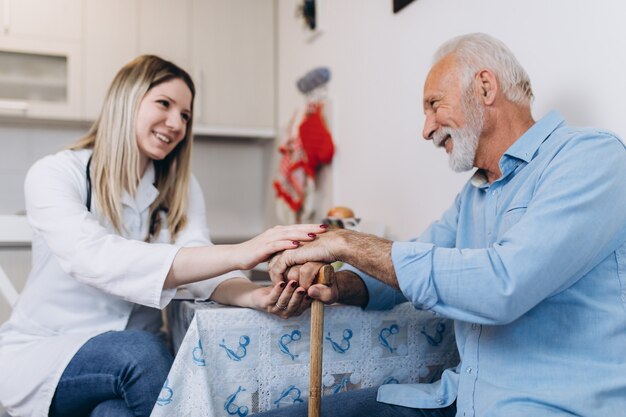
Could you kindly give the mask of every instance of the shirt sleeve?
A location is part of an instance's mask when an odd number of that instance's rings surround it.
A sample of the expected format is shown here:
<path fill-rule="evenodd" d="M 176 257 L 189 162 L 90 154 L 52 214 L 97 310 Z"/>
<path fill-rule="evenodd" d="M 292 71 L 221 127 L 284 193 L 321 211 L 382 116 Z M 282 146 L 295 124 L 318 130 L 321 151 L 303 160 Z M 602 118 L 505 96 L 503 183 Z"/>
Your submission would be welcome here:
<path fill-rule="evenodd" d="M 131 302 L 162 309 L 173 296 L 173 290 L 163 291 L 163 284 L 178 248 L 168 244 L 150 244 L 135 240 L 126 239 L 107 230 L 86 207 L 84 165 L 62 153 L 41 159 L 30 168 L 25 181 L 25 195 L 27 215 L 34 232 L 42 237 L 63 270 L 79 281 Z"/>
<path fill-rule="evenodd" d="M 187 226 L 178 234 L 175 244 L 181 247 L 204 246 L 213 245 L 210 239 L 210 232 L 207 224 L 205 204 L 201 188 L 196 178 L 193 175 L 190 182 L 190 187 L 188 211 L 188 221 Z M 197 300 L 206 300 L 210 298 L 213 292 L 219 284 L 229 279 L 236 278 L 246 278 L 242 271 L 236 270 L 222 275 L 194 283 L 185 286 Z"/>
<path fill-rule="evenodd" d="M 350 271 L 359 276 L 364 283 L 368 292 L 368 303 L 364 310 L 390 310 L 396 305 L 407 301 L 406 297 L 401 292 L 348 264 L 344 264 L 340 270 L 341 271 Z"/>
<path fill-rule="evenodd" d="M 401 290 L 416 307 L 433 310 L 445 316 L 463 321 L 487 324 L 505 324 L 519 317 L 544 299 L 568 288 L 614 251 L 626 238 L 626 176 L 621 174 L 626 166 L 626 152 L 620 140 L 608 133 L 581 134 L 566 141 L 535 177 L 534 195 L 523 207 L 515 207 L 502 214 L 513 224 L 492 246 L 482 249 L 461 249 L 441 247 L 430 242 L 395 242 L 392 247 L 392 259 Z"/>
<path fill-rule="evenodd" d="M 353 272 L 361 278 L 365 285 L 368 292 L 368 303 L 364 310 L 387 310 L 391 309 L 396 305 L 407 301 L 405 295 L 400 291 L 365 273 L 350 265 L 346 264 L 340 269 Z M 431 224 L 418 238 L 410 242 L 434 242 L 443 247 L 450 247 L 454 246 L 456 234 L 456 224 L 458 217 L 458 212 L 459 196 L 456 197 L 455 204 L 446 211 L 440 220 Z"/>

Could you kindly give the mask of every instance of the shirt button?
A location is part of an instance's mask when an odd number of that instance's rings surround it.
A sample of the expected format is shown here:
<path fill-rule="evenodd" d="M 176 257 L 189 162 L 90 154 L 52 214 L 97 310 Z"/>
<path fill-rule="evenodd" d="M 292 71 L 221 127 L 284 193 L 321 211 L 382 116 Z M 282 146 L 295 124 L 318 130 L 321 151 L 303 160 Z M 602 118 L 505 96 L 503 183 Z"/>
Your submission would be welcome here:
<path fill-rule="evenodd" d="M 471 367 L 467 367 L 466 370 L 467 373 L 470 374 L 472 373 L 472 369 Z"/>
<path fill-rule="evenodd" d="M 444 400 L 441 398 L 437 398 L 436 401 L 436 403 L 440 405 L 444 404 Z"/>

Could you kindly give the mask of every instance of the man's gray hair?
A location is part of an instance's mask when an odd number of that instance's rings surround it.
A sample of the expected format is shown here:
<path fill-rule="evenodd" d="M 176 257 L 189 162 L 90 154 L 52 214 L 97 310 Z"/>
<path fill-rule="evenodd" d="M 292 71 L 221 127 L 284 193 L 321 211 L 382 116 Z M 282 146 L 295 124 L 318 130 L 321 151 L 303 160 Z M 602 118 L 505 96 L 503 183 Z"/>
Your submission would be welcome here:
<path fill-rule="evenodd" d="M 464 90 L 468 88 L 472 80 L 478 71 L 485 68 L 490 70 L 494 73 L 505 96 L 509 100 L 518 104 L 529 105 L 534 97 L 532 91 L 530 80 L 527 73 L 507 46 L 497 39 L 483 33 L 473 33 L 456 37 L 444 43 L 435 53 L 433 62 L 435 63 L 449 54 L 454 54 L 460 64 L 461 77 Z"/>

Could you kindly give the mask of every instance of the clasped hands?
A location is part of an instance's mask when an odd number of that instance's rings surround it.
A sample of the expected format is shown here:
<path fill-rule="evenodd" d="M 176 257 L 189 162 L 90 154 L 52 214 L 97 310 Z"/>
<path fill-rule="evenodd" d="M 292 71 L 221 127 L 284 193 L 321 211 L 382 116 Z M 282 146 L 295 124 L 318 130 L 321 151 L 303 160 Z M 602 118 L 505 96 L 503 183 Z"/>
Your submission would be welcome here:
<path fill-rule="evenodd" d="M 337 243 L 340 238 L 341 231 L 337 230 L 317 235 L 313 241 L 302 242 L 295 248 L 276 253 L 269 262 L 269 274 L 274 285 L 270 293 L 270 301 L 276 301 L 265 310 L 284 318 L 299 315 L 310 307 L 313 300 L 319 300 L 325 303 L 330 304 L 338 301 L 339 294 L 337 282 L 330 282 L 328 286 L 315 283 L 320 268 L 327 264 L 338 260 Z"/>

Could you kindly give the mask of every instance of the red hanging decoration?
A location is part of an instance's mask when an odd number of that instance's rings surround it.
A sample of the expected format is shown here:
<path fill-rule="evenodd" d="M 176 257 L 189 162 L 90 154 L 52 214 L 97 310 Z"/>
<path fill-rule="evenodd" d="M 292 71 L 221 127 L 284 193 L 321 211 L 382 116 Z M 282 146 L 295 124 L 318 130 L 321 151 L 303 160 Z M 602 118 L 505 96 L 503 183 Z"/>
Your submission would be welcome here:
<path fill-rule="evenodd" d="M 282 155 L 279 167 L 279 176 L 273 183 L 277 196 L 285 202 L 294 213 L 299 213 L 302 209 L 306 196 L 307 184 L 314 181 L 316 171 L 320 165 L 331 163 L 334 153 L 334 144 L 323 117 L 323 103 L 311 103 L 298 128 L 297 135 L 289 137 L 285 144 L 278 148 Z"/>

